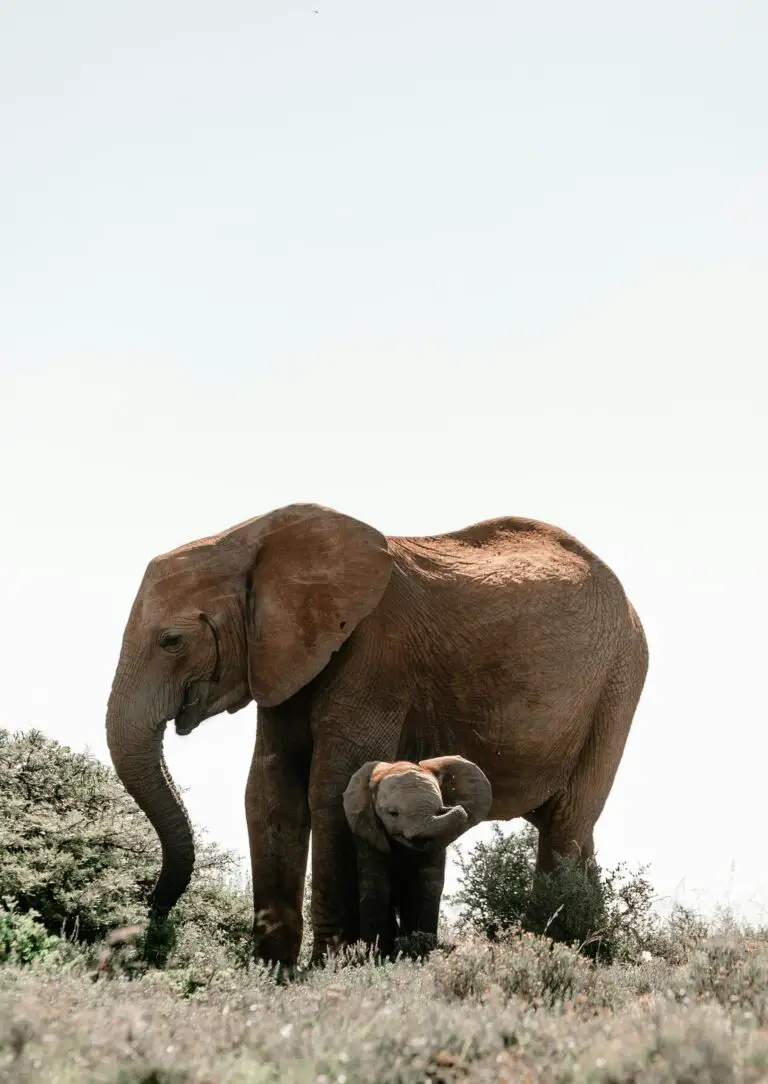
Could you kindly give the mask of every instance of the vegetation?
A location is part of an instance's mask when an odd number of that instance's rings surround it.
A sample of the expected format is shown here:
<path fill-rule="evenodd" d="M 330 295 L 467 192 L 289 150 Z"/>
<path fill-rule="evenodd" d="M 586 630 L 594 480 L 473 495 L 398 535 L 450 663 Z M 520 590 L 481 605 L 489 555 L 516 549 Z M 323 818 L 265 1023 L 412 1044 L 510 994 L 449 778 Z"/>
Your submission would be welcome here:
<path fill-rule="evenodd" d="M 190 991 L 175 971 L 149 971 L 133 982 L 119 976 L 94 983 L 74 966 L 0 967 L 0 1079 L 22 1084 L 44 1081 L 100 1081 L 118 1084 L 236 1084 L 256 1081 L 307 1084 L 478 1080 L 599 1084 L 718 1084 L 766 1080 L 768 1073 L 768 941 L 731 931 L 700 945 L 685 963 L 674 965 L 659 959 L 600 967 L 570 948 L 531 934 L 504 934 L 493 942 L 474 933 L 460 936 L 452 949 L 439 949 L 423 962 L 408 960 L 377 966 L 370 961 L 346 968 L 337 963 L 307 973 L 303 981 L 281 985 L 262 967 L 217 972 L 208 983 Z"/>
<path fill-rule="evenodd" d="M 108 769 L 87 755 L 74 754 L 36 733 L 12 736 L 0 731 L 0 897 L 7 897 L 0 909 L 0 1081 L 125 1084 L 235 1084 L 255 1082 L 420 1084 L 425 1081 L 512 1081 L 554 1084 L 744 1084 L 768 1080 L 768 935 L 722 920 L 714 930 L 679 908 L 665 921 L 656 914 L 645 871 L 592 869 L 586 877 L 570 863 L 533 887 L 534 832 L 528 830 L 508 836 L 499 831 L 462 860 L 458 925 L 442 929 L 440 947 L 422 959 L 418 953 L 381 964 L 358 947 L 288 981 L 249 960 L 250 898 L 233 880 L 232 857 L 210 844 L 201 848 L 203 862 L 170 933 L 166 968 L 144 967 L 140 922 L 145 916 L 143 895 L 153 882 L 159 858 L 153 833 Z"/>
<path fill-rule="evenodd" d="M 34 912 L 41 927 L 50 935 L 82 946 L 96 943 L 114 928 L 147 921 L 146 901 L 160 866 L 159 844 L 154 830 L 110 769 L 88 753 L 76 753 L 34 730 L 14 735 L 0 729 L 0 898 L 20 916 Z M 197 862 L 193 881 L 164 932 L 169 965 L 187 966 L 213 960 L 217 965 L 245 960 L 249 951 L 252 921 L 251 894 L 234 879 L 238 864 L 236 856 L 207 841 L 197 828 Z"/>
<path fill-rule="evenodd" d="M 49 936 L 43 925 L 38 921 L 39 917 L 35 911 L 19 912 L 14 901 L 7 900 L 5 906 L 0 906 L 0 964 L 27 965 L 52 953 L 58 946 L 58 939 Z"/>
<path fill-rule="evenodd" d="M 632 872 L 623 864 L 604 872 L 594 861 L 586 870 L 574 860 L 557 860 L 555 870 L 534 880 L 538 832 L 531 826 L 507 835 L 494 823 L 490 841 L 477 843 L 469 854 L 459 853 L 460 888 L 451 901 L 459 906 L 461 924 L 494 940 L 502 931 L 525 931 L 543 935 L 579 948 L 582 953 L 606 964 L 616 960 L 639 962 L 648 951 L 678 962 L 706 935 L 706 925 L 686 908 L 677 906 L 664 924 L 655 908 L 655 893 L 644 868 Z"/>

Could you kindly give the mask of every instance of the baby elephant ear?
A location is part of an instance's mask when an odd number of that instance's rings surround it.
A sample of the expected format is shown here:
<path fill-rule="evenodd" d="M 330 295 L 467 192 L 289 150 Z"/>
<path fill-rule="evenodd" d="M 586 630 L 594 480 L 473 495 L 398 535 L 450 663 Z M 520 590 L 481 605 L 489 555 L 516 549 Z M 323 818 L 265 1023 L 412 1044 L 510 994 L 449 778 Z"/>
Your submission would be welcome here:
<path fill-rule="evenodd" d="M 490 782 L 478 765 L 458 755 L 451 755 L 421 761 L 420 766 L 436 775 L 443 796 L 444 804 L 449 807 L 457 805 L 463 807 L 468 815 L 469 821 L 468 828 L 476 825 L 487 817 L 492 801 L 492 790 Z"/>
<path fill-rule="evenodd" d="M 365 763 L 352 776 L 343 795 L 343 803 L 345 815 L 353 833 L 362 838 L 379 851 L 388 852 L 390 848 L 388 836 L 375 811 L 374 804 L 374 792 L 377 784 L 371 781 L 374 770 L 386 767 L 385 762 L 370 761 Z"/>

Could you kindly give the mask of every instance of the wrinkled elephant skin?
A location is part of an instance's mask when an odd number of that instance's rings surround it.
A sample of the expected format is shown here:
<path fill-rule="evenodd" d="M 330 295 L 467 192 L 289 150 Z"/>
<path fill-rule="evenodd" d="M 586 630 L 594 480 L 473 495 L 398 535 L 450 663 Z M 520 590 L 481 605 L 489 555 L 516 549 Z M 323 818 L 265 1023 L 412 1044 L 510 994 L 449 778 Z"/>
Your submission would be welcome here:
<path fill-rule="evenodd" d="M 574 538 L 547 524 L 515 518 L 496 519 L 432 538 L 387 537 L 360 521 L 318 505 L 291 505 L 151 560 L 129 615 L 107 710 L 107 740 L 118 776 L 153 823 L 162 844 L 162 869 L 151 900 L 157 914 L 166 914 L 186 888 L 194 865 L 193 832 L 162 755 L 163 732 L 169 720 L 184 735 L 215 714 L 236 711 L 254 699 L 258 709 L 256 744 L 245 793 L 254 893 L 256 954 L 264 959 L 293 963 L 302 937 L 302 897 L 310 833 L 312 845 L 314 955 L 359 936 L 355 842 L 344 815 L 342 796 L 353 773 L 368 761 L 425 760 L 447 749 L 477 764 L 493 787 L 490 819 L 525 817 L 539 828 L 539 868 L 551 868 L 554 854 L 591 856 L 593 829 L 609 794 L 645 680 L 648 650 L 640 622 L 613 572 Z M 459 825 L 455 813 L 447 835 Z"/>

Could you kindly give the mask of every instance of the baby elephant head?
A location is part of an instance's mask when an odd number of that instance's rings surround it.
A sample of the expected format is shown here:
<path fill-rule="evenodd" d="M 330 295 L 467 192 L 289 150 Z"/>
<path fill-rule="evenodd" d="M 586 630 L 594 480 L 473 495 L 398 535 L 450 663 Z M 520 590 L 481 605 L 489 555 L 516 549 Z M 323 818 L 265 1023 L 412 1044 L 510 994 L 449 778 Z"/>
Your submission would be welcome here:
<path fill-rule="evenodd" d="M 476 764 L 459 756 L 445 756 L 419 762 L 367 762 L 352 776 L 343 796 L 345 814 L 353 832 L 381 851 L 390 850 L 390 840 L 420 851 L 433 851 L 445 848 L 462 834 L 487 816 L 492 800 L 491 785 L 483 772 Z"/>

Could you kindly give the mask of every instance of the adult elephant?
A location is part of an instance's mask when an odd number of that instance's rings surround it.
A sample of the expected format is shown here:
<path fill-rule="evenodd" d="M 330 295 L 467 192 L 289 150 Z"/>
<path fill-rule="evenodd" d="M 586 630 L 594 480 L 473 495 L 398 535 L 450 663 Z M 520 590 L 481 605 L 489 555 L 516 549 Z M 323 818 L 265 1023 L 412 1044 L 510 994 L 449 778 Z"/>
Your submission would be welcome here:
<path fill-rule="evenodd" d="M 478 763 L 492 784 L 491 820 L 524 816 L 539 828 L 539 868 L 551 868 L 554 854 L 593 854 L 593 829 L 612 787 L 647 671 L 647 646 L 640 622 L 613 572 L 578 541 L 553 526 L 526 519 L 500 518 L 434 537 L 388 538 L 357 520 L 318 505 L 290 505 L 151 560 L 130 613 L 108 705 L 107 738 L 116 772 L 159 833 L 163 866 L 151 901 L 156 914 L 167 914 L 188 885 L 194 862 L 193 838 L 186 812 L 165 766 L 161 742 L 170 719 L 184 736 L 212 715 L 239 710 L 254 699 L 259 707 L 256 743 L 245 795 L 253 878 L 256 956 L 289 964 L 296 961 L 302 934 L 302 894 L 312 829 L 312 918 L 315 959 L 331 945 L 356 940 L 359 928 L 354 842 L 341 799 L 352 774 L 368 760 L 420 760 L 451 752 Z"/>

